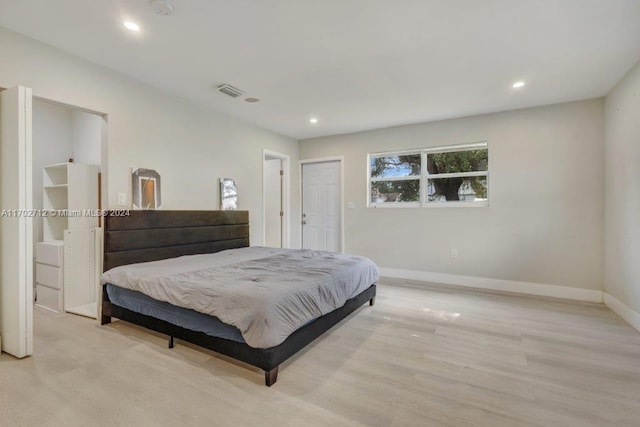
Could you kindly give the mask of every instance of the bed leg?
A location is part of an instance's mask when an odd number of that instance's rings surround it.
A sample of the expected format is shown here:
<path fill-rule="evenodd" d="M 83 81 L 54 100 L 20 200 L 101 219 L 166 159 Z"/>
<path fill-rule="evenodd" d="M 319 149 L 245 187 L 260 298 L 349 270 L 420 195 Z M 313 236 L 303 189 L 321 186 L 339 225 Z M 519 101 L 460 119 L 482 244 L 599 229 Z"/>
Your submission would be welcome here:
<path fill-rule="evenodd" d="M 170 349 L 174 348 L 174 337 L 172 336 L 169 337 L 168 348 Z"/>
<path fill-rule="evenodd" d="M 106 285 L 102 287 L 102 298 L 100 316 L 101 314 L 101 325 L 103 325 L 111 323 L 111 313 L 109 296 L 107 291 Z"/>
<path fill-rule="evenodd" d="M 370 306 L 374 306 L 375 304 L 375 296 L 369 300 L 369 304 Z"/>
<path fill-rule="evenodd" d="M 111 316 L 106 315 L 102 314 L 101 317 L 101 325 L 103 325 L 111 323 Z"/>
<path fill-rule="evenodd" d="M 276 366 L 276 367 L 268 371 L 265 370 L 265 382 L 266 386 L 271 387 L 277 380 L 278 370 L 278 366 Z"/>

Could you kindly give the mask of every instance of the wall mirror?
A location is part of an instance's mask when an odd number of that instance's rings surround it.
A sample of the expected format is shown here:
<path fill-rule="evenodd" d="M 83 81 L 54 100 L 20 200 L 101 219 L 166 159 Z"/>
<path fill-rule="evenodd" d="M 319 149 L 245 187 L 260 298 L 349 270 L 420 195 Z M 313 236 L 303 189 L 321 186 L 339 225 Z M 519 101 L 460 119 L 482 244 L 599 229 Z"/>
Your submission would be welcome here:
<path fill-rule="evenodd" d="M 133 209 L 146 210 L 151 210 L 160 209 L 161 205 L 161 182 L 159 173 L 153 169 L 134 168 L 132 171 L 132 179 Z"/>

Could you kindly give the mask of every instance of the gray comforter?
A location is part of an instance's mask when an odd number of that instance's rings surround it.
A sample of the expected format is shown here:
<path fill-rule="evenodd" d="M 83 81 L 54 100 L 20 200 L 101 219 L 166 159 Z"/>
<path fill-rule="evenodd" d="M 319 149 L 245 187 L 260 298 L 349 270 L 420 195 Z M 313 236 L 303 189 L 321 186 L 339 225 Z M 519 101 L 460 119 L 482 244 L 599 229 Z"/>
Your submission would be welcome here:
<path fill-rule="evenodd" d="M 305 250 L 293 250 L 257 247 L 228 250 L 213 254 L 195 255 L 118 267 L 105 272 L 102 277 L 102 282 L 141 292 L 155 299 L 214 316 L 240 330 L 247 344 L 257 348 L 268 348 L 280 344 L 293 332 L 313 319 L 332 311 L 379 280 L 377 266 L 367 258 L 337 253 Z"/>

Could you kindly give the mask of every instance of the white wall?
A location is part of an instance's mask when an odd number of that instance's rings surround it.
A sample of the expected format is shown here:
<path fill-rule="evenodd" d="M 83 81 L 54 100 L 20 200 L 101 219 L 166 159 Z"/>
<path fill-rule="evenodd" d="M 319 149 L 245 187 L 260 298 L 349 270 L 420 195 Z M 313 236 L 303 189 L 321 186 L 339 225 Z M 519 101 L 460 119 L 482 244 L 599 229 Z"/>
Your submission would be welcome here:
<path fill-rule="evenodd" d="M 34 95 L 108 115 L 108 151 L 106 161 L 109 208 L 117 208 L 117 192 L 127 193 L 129 204 L 131 200 L 130 167 L 135 166 L 158 170 L 162 177 L 162 200 L 164 209 L 218 209 L 219 198 L 218 177 L 236 178 L 239 191 L 239 207 L 250 211 L 251 244 L 262 244 L 262 150 L 267 149 L 288 154 L 295 165 L 298 158 L 298 142 L 215 111 L 197 106 L 187 100 L 166 94 L 159 90 L 0 27 L 0 87 L 23 85 L 33 88 Z M 292 220 L 299 217 L 298 186 L 298 172 L 293 167 L 291 176 Z M 292 243 L 299 242 L 299 229 L 292 227 Z M 211 89 L 203 86 L 203 92 Z M 211 96 L 220 96 L 212 91 Z"/>
<path fill-rule="evenodd" d="M 616 85 L 606 98 L 605 107 L 605 121 L 606 125 L 605 146 L 606 171 L 605 182 L 605 292 L 636 313 L 629 313 L 625 318 L 640 329 L 640 260 L 640 62 Z"/>
<path fill-rule="evenodd" d="M 72 145 L 72 156 L 75 162 L 93 165 L 101 167 L 102 130 L 103 120 L 101 116 L 77 110 L 71 110 L 71 117 Z"/>
<path fill-rule="evenodd" d="M 603 279 L 603 99 L 592 100 L 357 133 L 301 141 L 300 159 L 345 155 L 345 201 L 354 203 L 355 209 L 346 211 L 346 251 L 370 257 L 382 267 L 563 286 L 601 291 Z M 483 141 L 489 142 L 490 188 L 490 208 L 366 208 L 366 153 Z M 458 250 L 458 259 L 449 258 L 452 247 Z"/>

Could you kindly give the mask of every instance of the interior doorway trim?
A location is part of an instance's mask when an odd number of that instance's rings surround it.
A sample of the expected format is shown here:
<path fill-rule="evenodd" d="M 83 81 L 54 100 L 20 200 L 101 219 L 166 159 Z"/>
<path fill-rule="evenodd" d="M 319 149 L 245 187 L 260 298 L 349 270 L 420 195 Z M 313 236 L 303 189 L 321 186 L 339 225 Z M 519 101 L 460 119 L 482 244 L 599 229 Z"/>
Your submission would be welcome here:
<path fill-rule="evenodd" d="M 340 199 L 341 203 L 340 222 L 341 222 L 340 227 L 341 253 L 346 253 L 345 236 L 345 204 L 344 195 L 345 193 L 344 188 L 345 184 L 344 165 L 344 155 L 336 156 L 305 159 L 299 161 L 299 178 L 300 176 L 299 189 L 300 212 L 303 212 L 303 164 L 331 162 L 338 161 L 340 164 L 340 179 L 341 183 L 340 188 Z M 300 247 L 302 247 L 303 241 L 302 220 L 300 223 Z"/>
<path fill-rule="evenodd" d="M 290 158 L 288 155 L 274 151 L 263 149 L 263 157 L 262 161 L 263 171 L 262 211 L 262 241 L 264 246 L 266 239 L 266 184 L 267 180 L 266 175 L 266 162 L 268 157 L 271 159 L 278 159 L 282 160 L 283 179 L 282 192 L 282 203 L 283 207 L 282 226 L 282 248 L 290 248 L 290 210 Z"/>
<path fill-rule="evenodd" d="M 108 114 L 100 111 L 64 102 L 58 101 L 35 95 L 33 95 L 33 100 L 37 100 L 43 102 L 90 114 L 98 116 L 102 118 L 101 131 L 101 143 L 100 152 L 101 156 L 100 175 L 100 192 L 99 196 L 100 206 L 103 211 L 109 209 L 108 176 Z M 102 227 L 102 220 L 100 217 L 100 227 Z"/>

